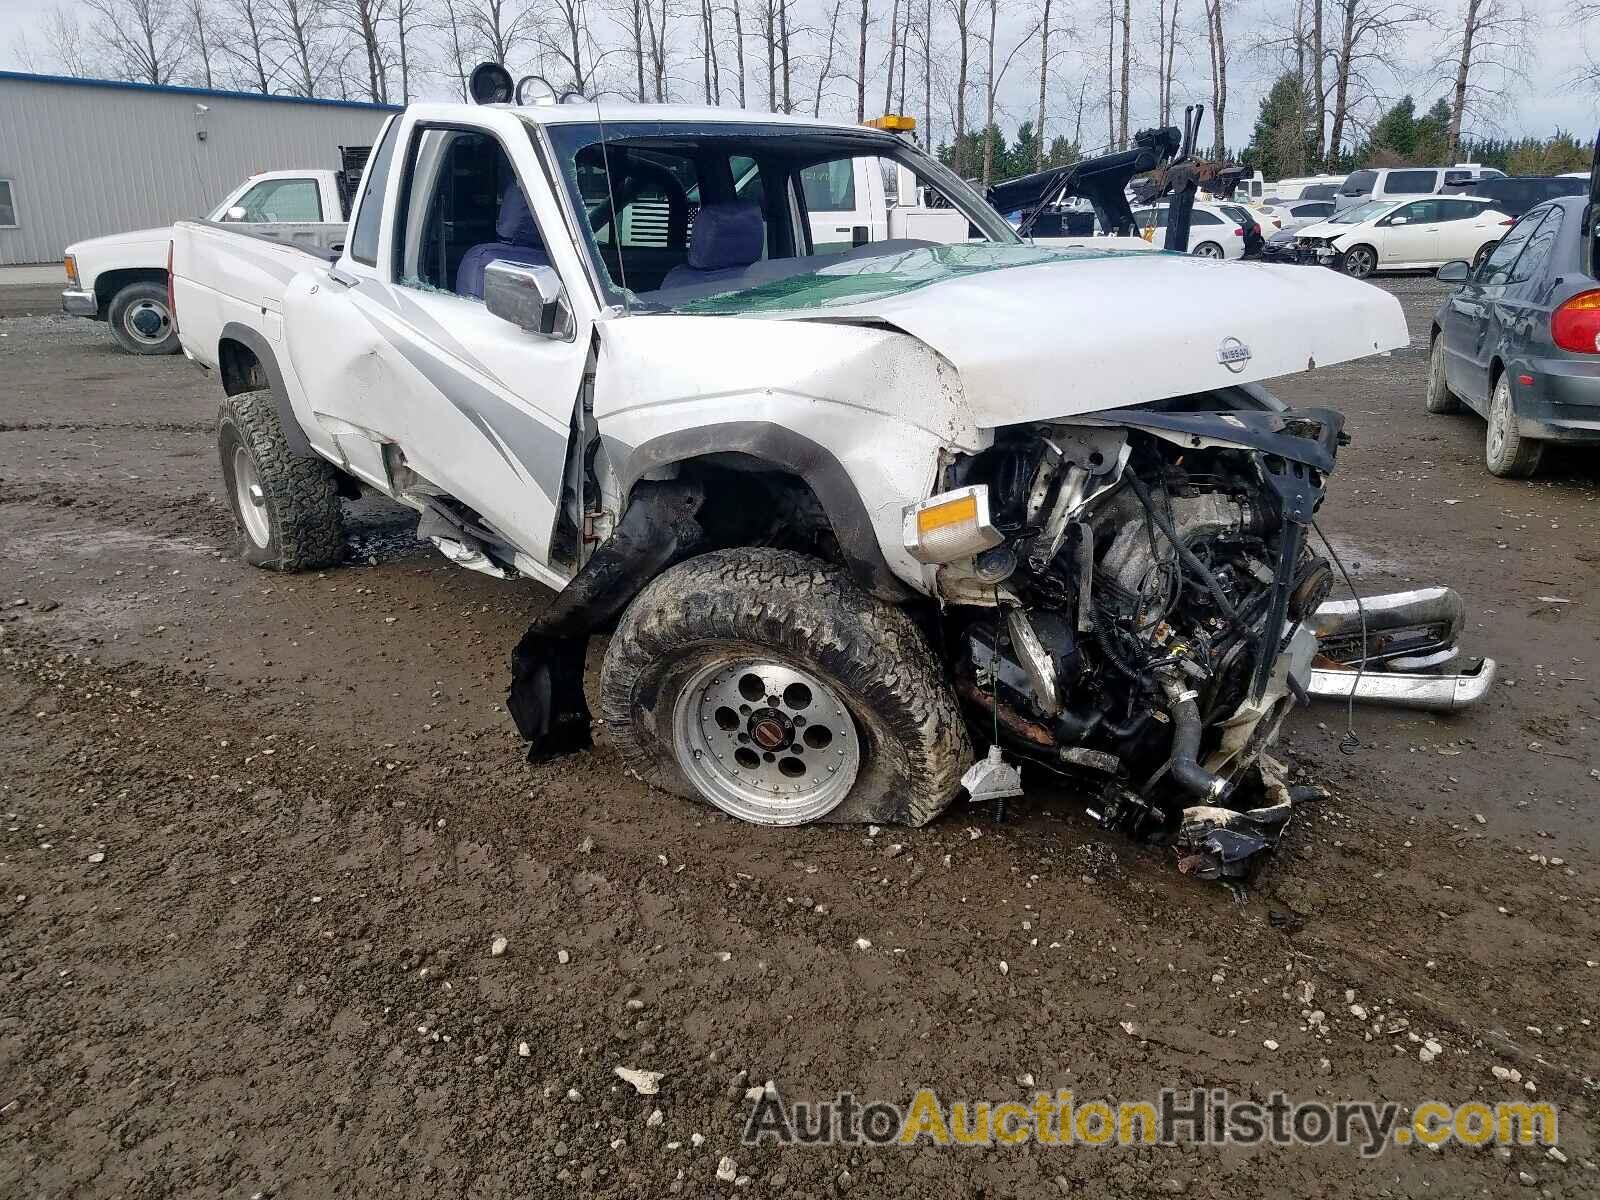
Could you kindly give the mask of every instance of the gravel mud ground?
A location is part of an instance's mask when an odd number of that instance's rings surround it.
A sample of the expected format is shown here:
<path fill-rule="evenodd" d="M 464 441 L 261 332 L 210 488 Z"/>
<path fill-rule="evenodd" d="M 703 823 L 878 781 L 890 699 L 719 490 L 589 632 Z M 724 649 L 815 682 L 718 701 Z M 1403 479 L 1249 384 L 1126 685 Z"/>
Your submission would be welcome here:
<path fill-rule="evenodd" d="M 1482 708 L 1454 719 L 1357 710 L 1358 751 L 1341 754 L 1345 710 L 1325 704 L 1294 716 L 1283 753 L 1333 794 L 1298 818 L 1243 902 L 1177 874 L 1170 856 L 1099 833 L 1075 796 L 1041 789 L 1003 825 L 962 810 L 923 830 L 757 830 L 647 790 L 621 772 L 613 747 L 531 768 L 502 707 L 508 652 L 549 593 L 460 571 L 417 545 L 396 510 L 365 504 L 353 526 L 350 566 L 300 577 L 261 573 L 238 561 L 214 456 L 216 384 L 182 359 L 136 359 L 117 352 L 102 326 L 59 317 L 0 318 L 0 1121 L 0 1194 L 8 1197 L 653 1196 L 1470 1196 L 1599 1194 L 1600 845 L 1598 457 L 1557 456 L 1534 482 L 1499 482 L 1483 471 L 1481 421 L 1423 414 L 1424 343 L 1438 284 L 1398 279 L 1414 338 L 1408 352 L 1281 382 L 1287 399 L 1343 408 L 1353 434 L 1322 521 L 1365 591 L 1444 581 L 1469 601 L 1471 648 L 1501 660 L 1502 680 Z M 904 1104 L 924 1085 L 946 1099 L 1029 1100 L 1036 1089 L 1110 1101 L 1152 1099 L 1162 1087 L 1225 1089 L 1236 1098 L 1477 1102 L 1541 1098 L 1560 1106 L 1561 1150 L 1394 1146 L 1372 1159 L 1340 1147 L 745 1148 L 746 1088 L 771 1080 L 789 1100 L 854 1095 Z M 654 1097 L 613 1076 L 618 1065 L 664 1073 Z"/>

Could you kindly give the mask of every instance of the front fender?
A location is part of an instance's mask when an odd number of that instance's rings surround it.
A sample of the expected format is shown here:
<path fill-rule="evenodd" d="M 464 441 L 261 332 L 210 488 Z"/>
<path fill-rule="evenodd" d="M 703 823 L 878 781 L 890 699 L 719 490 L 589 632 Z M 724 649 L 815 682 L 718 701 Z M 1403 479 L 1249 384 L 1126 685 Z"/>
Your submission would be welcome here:
<path fill-rule="evenodd" d="M 933 487 L 942 452 L 954 448 L 974 453 L 991 443 L 992 433 L 974 428 L 955 370 L 922 342 L 891 329 L 834 323 L 648 314 L 602 323 L 593 410 L 620 499 L 637 479 L 679 461 L 728 452 L 768 462 L 805 480 L 824 508 L 859 583 L 879 595 L 903 600 L 907 587 L 922 594 L 929 590 L 925 569 L 907 554 L 901 541 L 904 506 L 925 498 Z"/>

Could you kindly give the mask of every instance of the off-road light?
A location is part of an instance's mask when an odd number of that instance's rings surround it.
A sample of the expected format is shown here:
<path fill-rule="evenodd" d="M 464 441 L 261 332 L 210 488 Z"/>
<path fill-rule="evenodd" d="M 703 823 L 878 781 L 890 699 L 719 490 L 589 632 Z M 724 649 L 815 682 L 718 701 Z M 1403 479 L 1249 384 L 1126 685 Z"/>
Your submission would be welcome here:
<path fill-rule="evenodd" d="M 503 65 L 493 62 L 484 62 L 475 67 L 469 78 L 468 90 L 474 103 L 480 105 L 511 103 L 513 97 L 513 81 L 509 72 Z"/>
<path fill-rule="evenodd" d="M 904 545 L 913 558 L 925 563 L 944 563 L 970 557 L 1003 542 L 1003 535 L 991 524 L 988 485 L 974 485 L 939 494 L 905 509 L 903 532 Z"/>

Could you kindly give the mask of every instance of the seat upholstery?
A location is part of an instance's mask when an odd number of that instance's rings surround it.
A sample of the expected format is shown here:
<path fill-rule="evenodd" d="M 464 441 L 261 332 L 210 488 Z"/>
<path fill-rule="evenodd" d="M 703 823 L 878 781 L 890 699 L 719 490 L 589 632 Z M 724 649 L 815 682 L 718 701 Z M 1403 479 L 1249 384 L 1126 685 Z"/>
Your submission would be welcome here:
<path fill-rule="evenodd" d="M 693 286 L 735 278 L 760 259 L 765 247 L 765 222 L 760 206 L 752 202 L 709 203 L 701 208 L 695 220 L 686 264 L 672 268 L 663 280 L 662 289 Z"/>
<path fill-rule="evenodd" d="M 499 261 L 522 265 L 551 265 L 543 247 L 536 222 L 517 182 L 514 178 L 507 186 L 500 201 L 496 230 L 499 241 L 475 245 L 469 249 L 460 262 L 457 273 L 455 291 L 460 296 L 481 299 L 483 294 L 484 271 L 491 262 Z"/>

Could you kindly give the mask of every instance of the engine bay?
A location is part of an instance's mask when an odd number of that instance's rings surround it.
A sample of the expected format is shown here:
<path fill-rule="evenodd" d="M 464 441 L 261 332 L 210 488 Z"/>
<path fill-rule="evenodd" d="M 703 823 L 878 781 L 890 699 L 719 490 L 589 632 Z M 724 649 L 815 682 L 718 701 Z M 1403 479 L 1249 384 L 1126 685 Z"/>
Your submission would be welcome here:
<path fill-rule="evenodd" d="M 1262 787 L 1262 755 L 1291 706 L 1305 695 L 1317 640 L 1307 624 L 1334 588 L 1334 565 L 1311 548 L 1309 535 L 1343 434 L 1337 412 L 1124 410 L 1087 423 L 1020 426 L 1002 430 L 991 448 L 951 464 L 947 485 L 988 485 L 990 521 L 1002 540 L 967 561 L 940 568 L 940 589 L 957 629 L 956 684 L 978 727 L 989 725 L 995 745 L 1085 785 L 1100 822 L 1146 840 L 1189 847 L 1192 868 L 1207 876 L 1237 877 L 1252 851 L 1270 845 L 1291 811 L 1280 771 Z"/>

